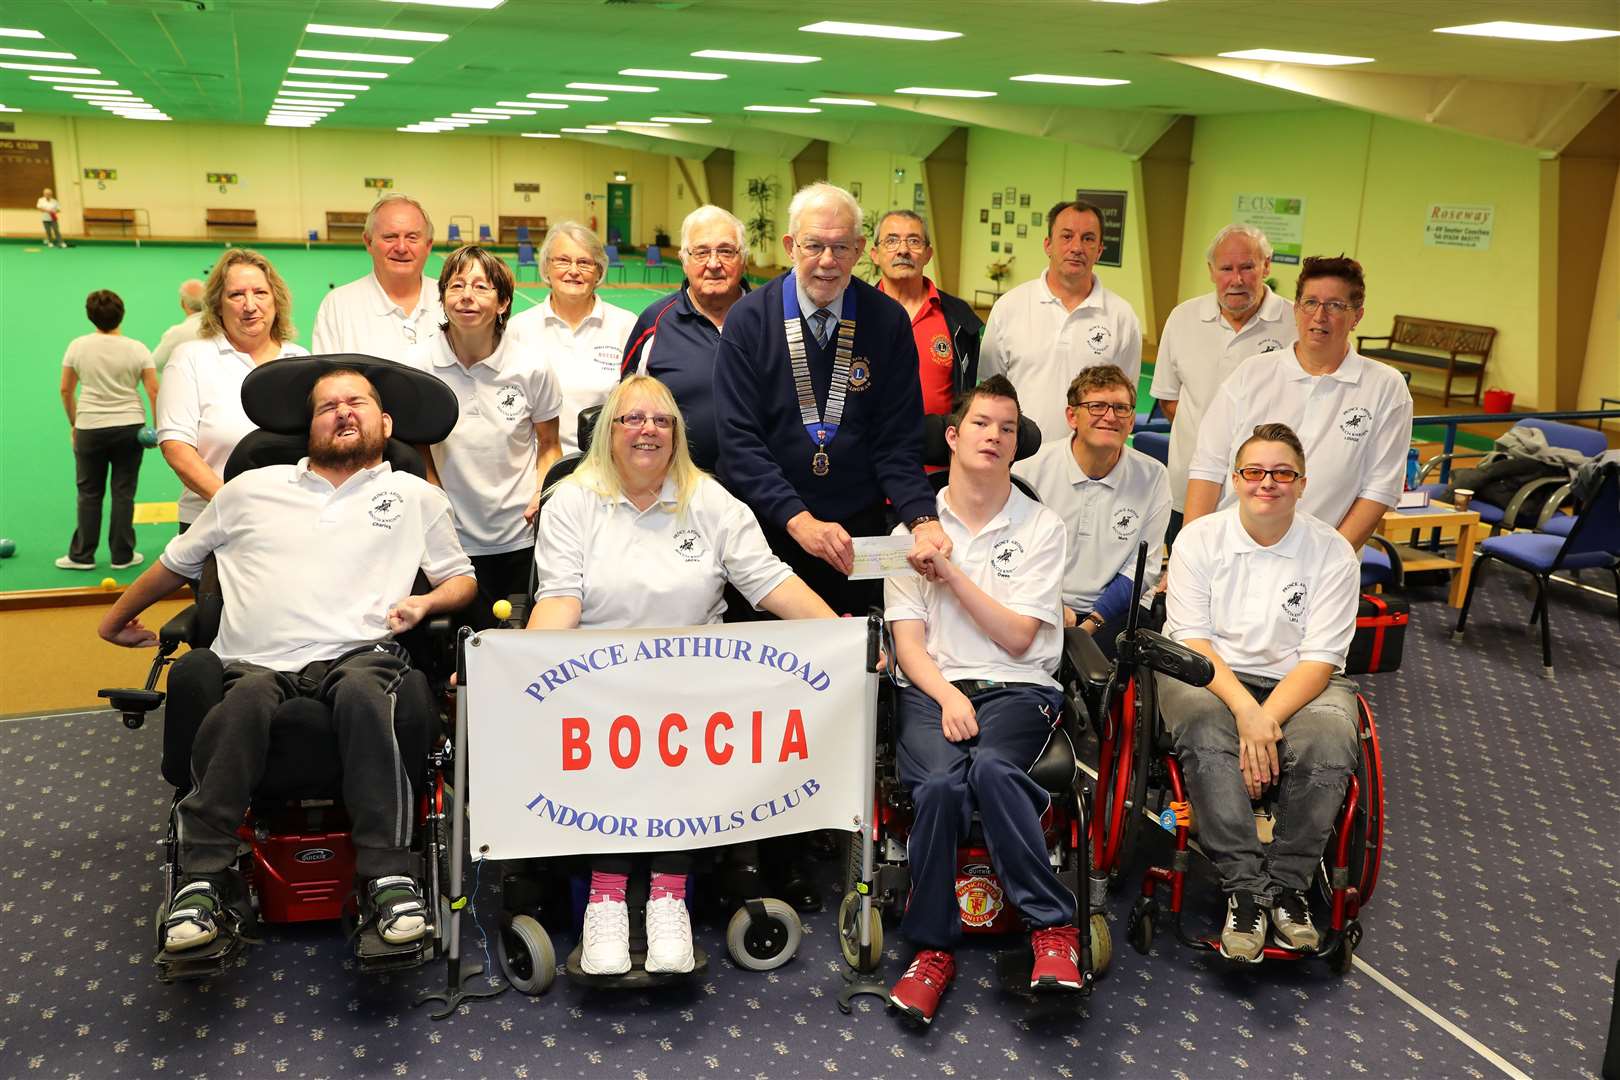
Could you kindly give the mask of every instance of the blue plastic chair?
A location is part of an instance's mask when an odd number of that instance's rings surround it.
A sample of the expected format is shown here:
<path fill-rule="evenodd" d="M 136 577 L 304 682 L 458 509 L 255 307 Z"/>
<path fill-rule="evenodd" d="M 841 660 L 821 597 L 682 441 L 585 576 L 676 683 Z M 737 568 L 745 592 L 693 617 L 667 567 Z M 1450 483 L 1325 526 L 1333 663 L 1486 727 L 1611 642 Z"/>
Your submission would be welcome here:
<path fill-rule="evenodd" d="M 1360 551 L 1360 582 L 1363 590 L 1384 587 L 1400 587 L 1404 585 L 1404 567 L 1398 550 L 1392 542 L 1382 536 L 1374 534 Z"/>
<path fill-rule="evenodd" d="M 480 244 L 488 244 L 492 243 L 493 239 L 491 228 L 488 224 L 479 225 L 479 240 Z"/>
<path fill-rule="evenodd" d="M 516 230 L 517 239 L 520 245 L 530 243 L 531 239 L 529 228 L 527 225 L 519 224 Z"/>
<path fill-rule="evenodd" d="M 1163 414 L 1161 403 L 1155 399 L 1148 413 L 1137 413 L 1133 431 L 1138 432 L 1169 433 L 1171 429 L 1171 420 Z"/>
<path fill-rule="evenodd" d="M 1168 450 L 1170 438 L 1168 433 L 1138 429 L 1132 438 L 1132 444 L 1134 448 L 1154 458 L 1162 464 L 1168 465 Z"/>
<path fill-rule="evenodd" d="M 617 247 L 623 243 L 623 239 L 620 231 L 616 228 L 609 228 L 607 235 L 607 244 L 612 247 Z"/>
<path fill-rule="evenodd" d="M 608 261 L 608 272 L 609 276 L 616 267 L 627 274 L 626 265 L 622 260 L 616 243 L 608 243 L 605 248 Z"/>
<path fill-rule="evenodd" d="M 656 244 L 648 247 L 643 267 L 643 283 L 649 281 L 650 275 L 656 269 L 660 281 L 665 280 L 665 270 L 669 264 L 663 261 L 660 250 Z"/>
<path fill-rule="evenodd" d="M 1603 465 L 1604 477 L 1596 493 L 1571 520 L 1567 537 L 1547 532 L 1522 532 L 1490 537 L 1482 544 L 1452 638 L 1459 640 L 1464 631 L 1469 608 L 1487 563 L 1500 562 L 1533 575 L 1538 587 L 1530 624 L 1541 623 L 1543 676 L 1551 678 L 1553 669 L 1548 601 L 1551 575 L 1560 570 L 1604 569 L 1613 574 L 1620 593 L 1620 462 Z"/>
<path fill-rule="evenodd" d="M 517 280 L 523 280 L 523 272 L 525 268 L 533 269 L 535 273 L 535 280 L 539 281 L 539 270 L 533 246 L 525 240 L 520 240 L 518 247 L 517 268 Z"/>
<path fill-rule="evenodd" d="M 1541 430 L 1550 446 L 1573 450 L 1585 457 L 1596 457 L 1608 449 L 1607 439 L 1601 432 L 1571 424 L 1528 417 L 1518 422 L 1514 427 L 1526 427 Z M 1544 477 L 1521 487 L 1507 507 L 1499 506 L 1475 497 L 1469 507 L 1478 512 L 1482 523 L 1490 525 L 1493 536 L 1503 530 L 1520 527 L 1529 523 L 1517 521 L 1520 509 L 1531 494 L 1546 487 L 1566 484 L 1567 480 L 1554 477 Z M 1420 479 L 1457 454 L 1440 454 L 1424 463 Z M 1429 492 L 1432 498 L 1440 498 L 1448 485 L 1435 483 L 1420 483 L 1416 489 Z M 1480 459 L 1479 465 L 1484 466 L 1499 458 L 1500 454 L 1493 450 Z"/>
<path fill-rule="evenodd" d="M 447 240 L 451 245 L 459 245 L 462 239 L 459 224 L 452 223 L 448 225 Z"/>

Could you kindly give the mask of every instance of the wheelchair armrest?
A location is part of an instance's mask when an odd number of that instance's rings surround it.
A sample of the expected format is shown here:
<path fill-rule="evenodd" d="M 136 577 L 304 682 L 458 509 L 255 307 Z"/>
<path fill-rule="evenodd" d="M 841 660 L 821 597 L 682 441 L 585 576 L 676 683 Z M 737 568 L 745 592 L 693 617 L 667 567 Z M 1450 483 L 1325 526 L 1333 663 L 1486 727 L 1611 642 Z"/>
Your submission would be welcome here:
<path fill-rule="evenodd" d="M 140 728 L 144 724 L 146 713 L 161 707 L 166 695 L 159 691 L 129 688 L 105 688 L 98 691 L 98 696 L 107 699 L 111 707 L 121 713 L 125 726 L 132 730 Z"/>
<path fill-rule="evenodd" d="M 1138 662 L 1151 670 L 1168 675 L 1191 686 L 1206 686 L 1213 680 L 1215 672 L 1214 665 L 1207 657 L 1156 632 L 1138 628 L 1135 649 Z"/>
<path fill-rule="evenodd" d="M 1063 649 L 1070 670 L 1079 683 L 1100 693 L 1112 677 L 1113 667 L 1091 635 L 1077 628 L 1066 628 L 1064 632 Z"/>
<path fill-rule="evenodd" d="M 1535 493 L 1550 487 L 1569 487 L 1571 481 L 1566 477 L 1545 476 L 1531 481 L 1518 488 L 1505 509 L 1502 524 L 1503 529 L 1511 530 L 1520 527 L 1518 517 L 1528 499 Z"/>
<path fill-rule="evenodd" d="M 197 604 L 190 604 L 162 626 L 159 632 L 159 638 L 166 651 L 171 651 L 182 643 L 191 644 L 196 634 L 198 614 Z"/>

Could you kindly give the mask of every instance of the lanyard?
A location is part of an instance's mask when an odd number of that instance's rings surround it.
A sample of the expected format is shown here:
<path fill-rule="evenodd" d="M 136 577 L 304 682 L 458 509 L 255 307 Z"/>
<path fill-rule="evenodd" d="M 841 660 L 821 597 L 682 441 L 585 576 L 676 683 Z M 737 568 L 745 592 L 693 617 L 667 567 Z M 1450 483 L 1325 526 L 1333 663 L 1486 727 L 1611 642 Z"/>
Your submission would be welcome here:
<path fill-rule="evenodd" d="M 802 422 L 816 448 L 812 457 L 812 473 L 825 477 L 830 471 L 830 460 L 826 449 L 836 434 L 842 417 L 847 391 L 855 331 L 855 297 L 853 288 L 846 286 L 838 328 L 834 362 L 825 416 L 817 405 L 810 376 L 804 340 L 804 325 L 800 315 L 795 274 L 791 270 L 784 280 L 782 290 L 785 330 Z"/>

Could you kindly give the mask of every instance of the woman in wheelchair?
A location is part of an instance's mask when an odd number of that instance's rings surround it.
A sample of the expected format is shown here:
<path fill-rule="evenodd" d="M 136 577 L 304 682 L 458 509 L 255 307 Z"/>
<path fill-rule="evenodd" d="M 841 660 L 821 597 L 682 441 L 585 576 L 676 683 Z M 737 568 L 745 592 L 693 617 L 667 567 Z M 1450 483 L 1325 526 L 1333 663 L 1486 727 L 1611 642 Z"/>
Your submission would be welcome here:
<path fill-rule="evenodd" d="M 995 376 L 969 390 L 945 429 L 951 455 L 947 486 L 937 495 L 937 514 L 953 546 L 948 556 L 928 539 L 918 539 L 911 560 L 927 567 L 921 578 L 887 578 L 884 603 L 905 685 L 897 706 L 899 773 L 916 807 L 908 847 L 912 887 L 901 927 L 919 951 L 889 995 L 892 1005 L 915 1021 L 930 1022 L 956 971 L 953 951 L 963 932 L 955 889 L 957 848 L 977 807 L 996 874 L 1031 930 L 1034 960 L 1028 983 L 1031 990 L 1081 990 L 1076 902 L 1049 864 L 1040 818 L 1051 797 L 1028 773 L 1059 725 L 1063 695 L 1054 677 L 1062 645 L 1061 592 L 1067 534 L 1061 519 L 1010 484 L 1021 414 L 1015 390 L 1005 377 Z"/>
<path fill-rule="evenodd" d="M 784 619 L 837 617 L 830 607 L 771 552 L 752 512 L 692 462 L 678 407 L 666 386 L 651 376 L 632 375 L 614 387 L 600 413 L 588 451 L 578 469 L 547 491 L 535 551 L 538 587 L 528 629 L 552 629 L 706 625 L 720 622 L 724 609 L 723 588 L 729 582 L 752 604 Z M 581 969 L 592 975 L 624 974 L 631 968 L 629 919 L 626 898 L 630 859 L 594 857 L 584 922 Z M 692 970 L 695 961 L 685 893 L 690 857 L 684 853 L 661 853 L 653 857 L 646 920 L 648 973 L 678 973 Z"/>
<path fill-rule="evenodd" d="M 1360 568 L 1350 544 L 1330 525 L 1295 509 L 1306 487 L 1304 451 L 1295 433 L 1284 424 L 1262 424 L 1237 450 L 1232 475 L 1237 504 L 1188 523 L 1173 548 L 1169 574 L 1167 634 L 1212 661 L 1216 675 L 1208 687 L 1196 687 L 1162 675 L 1155 681 L 1166 728 L 1182 767 L 1203 846 L 1213 863 L 1228 901 L 1219 952 L 1231 959 L 1254 964 L 1263 958 L 1268 923 L 1281 948 L 1315 952 L 1322 938 L 1312 921 L 1307 894 L 1359 758 L 1355 685 L 1341 674 L 1355 626 Z M 1276 825 L 1268 853 L 1257 838 L 1251 803 L 1271 785 L 1277 785 Z"/>
<path fill-rule="evenodd" d="M 188 531 L 172 540 L 158 561 L 121 595 L 98 626 L 103 639 L 132 648 L 156 644 L 157 636 L 137 620 L 143 610 L 202 572 L 213 555 L 224 602 L 213 650 L 224 663 L 224 696 L 204 716 L 191 754 L 191 790 L 175 807 L 179 884 L 160 926 L 163 954 L 219 954 L 234 939 L 238 835 L 257 779 L 264 771 L 272 717 L 283 702 L 295 697 L 316 697 L 330 706 L 342 757 L 342 797 L 352 823 L 362 925 L 393 947 L 421 939 L 428 921 L 410 844 L 416 808 L 394 732 L 394 696 L 410 665 L 396 637 L 434 614 L 464 607 L 476 592 L 471 566 L 457 541 L 445 494 L 416 476 L 391 470 L 382 457 L 393 424 L 372 381 L 357 371 L 291 359 L 308 367 L 310 421 L 307 458 L 296 464 L 252 468 L 221 486 Z M 410 593 L 419 569 L 434 588 L 423 596 Z"/>
<path fill-rule="evenodd" d="M 459 419 L 451 435 L 438 445 L 420 449 L 429 466 L 429 479 L 443 488 L 450 499 L 461 544 L 472 559 L 480 596 L 465 615 L 476 630 L 493 626 L 492 604 L 527 591 L 533 559 L 532 521 L 539 507 L 542 478 L 561 454 L 557 418 L 563 400 L 557 377 L 538 348 L 505 335 L 515 285 L 506 262 L 477 245 L 467 245 L 447 256 L 438 280 L 444 307 L 443 333 L 413 347 L 404 362 L 439 378 L 453 390 L 459 402 Z"/>

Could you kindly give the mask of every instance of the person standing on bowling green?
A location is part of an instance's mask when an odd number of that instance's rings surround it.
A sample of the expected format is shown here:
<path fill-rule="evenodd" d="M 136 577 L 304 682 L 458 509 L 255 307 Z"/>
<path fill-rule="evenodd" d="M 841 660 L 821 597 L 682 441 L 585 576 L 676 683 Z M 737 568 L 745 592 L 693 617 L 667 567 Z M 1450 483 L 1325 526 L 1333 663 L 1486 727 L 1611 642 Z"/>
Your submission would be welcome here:
<path fill-rule="evenodd" d="M 158 388 L 154 362 L 145 345 L 120 333 L 125 307 L 118 294 L 102 289 L 88 294 L 85 312 L 96 330 L 71 342 L 64 356 L 60 390 L 76 464 L 77 524 L 67 555 L 55 560 L 59 569 L 94 570 L 100 532 L 103 498 L 111 472 L 112 502 L 108 541 L 112 568 L 120 569 L 140 564 L 144 557 L 134 549 L 133 508 L 142 452 L 139 434 L 149 415 L 137 392 L 143 385 L 154 414 Z"/>

